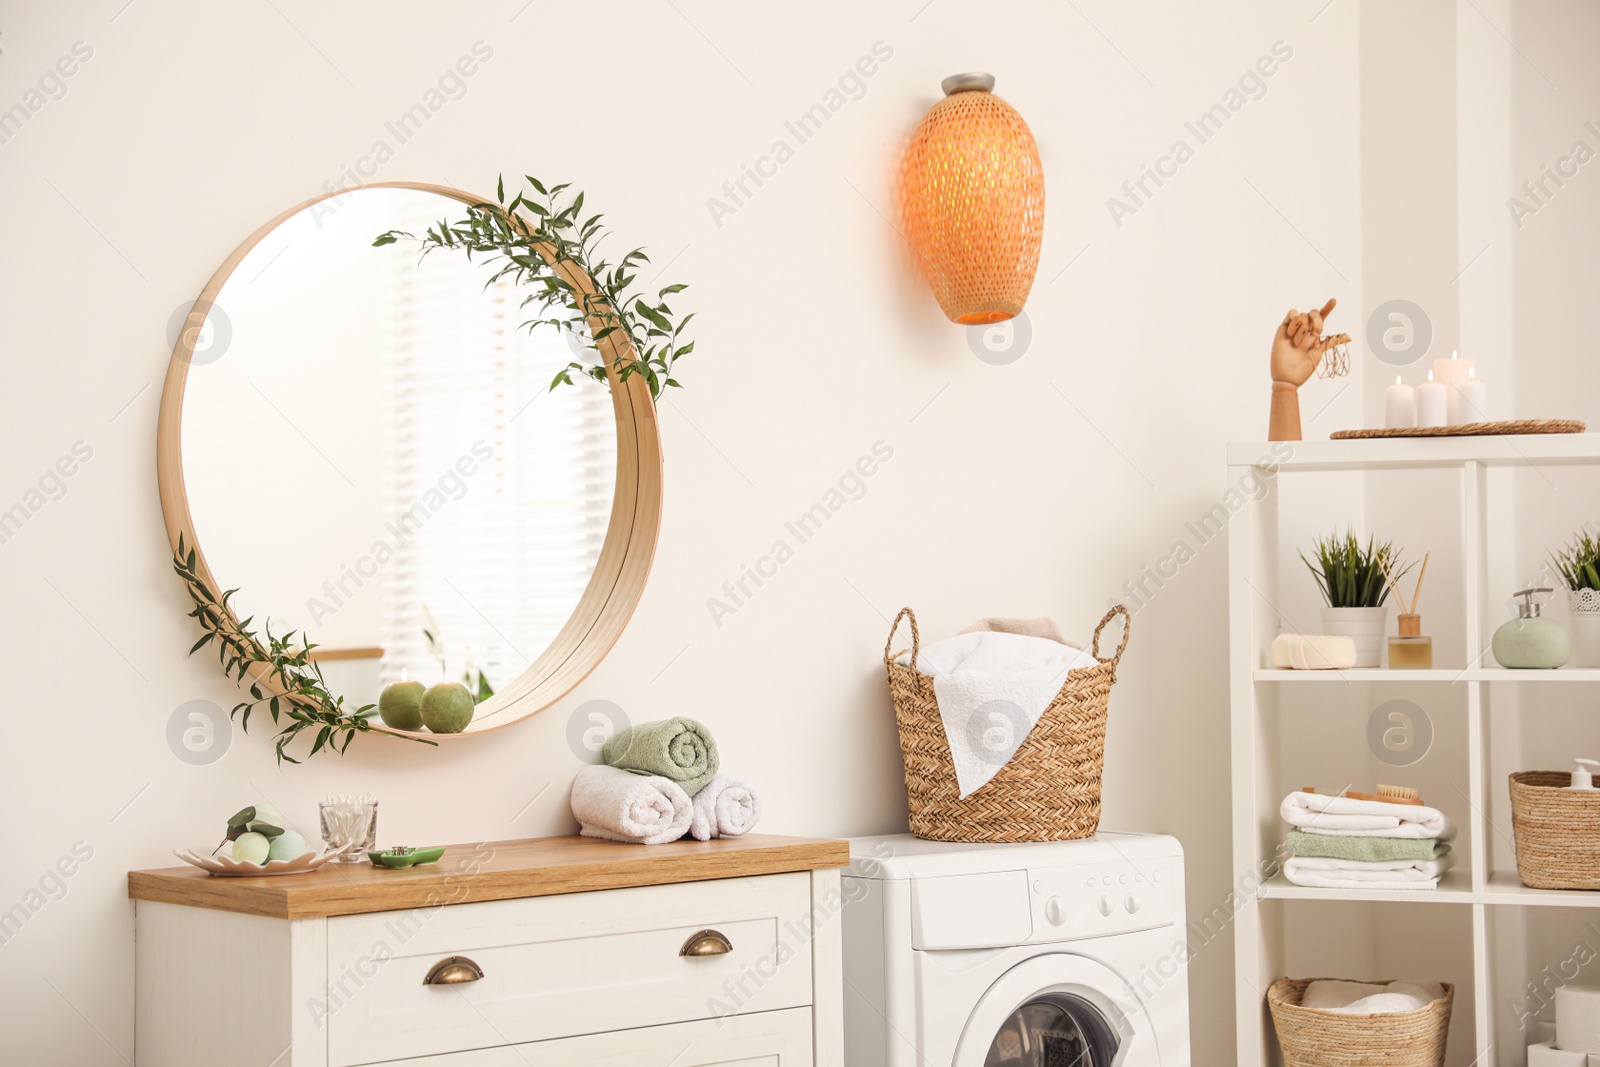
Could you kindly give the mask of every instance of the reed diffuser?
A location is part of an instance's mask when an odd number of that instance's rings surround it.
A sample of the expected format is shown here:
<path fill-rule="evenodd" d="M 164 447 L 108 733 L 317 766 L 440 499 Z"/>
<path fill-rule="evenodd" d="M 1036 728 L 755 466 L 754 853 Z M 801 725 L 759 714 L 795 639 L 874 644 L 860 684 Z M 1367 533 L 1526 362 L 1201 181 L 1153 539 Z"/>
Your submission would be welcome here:
<path fill-rule="evenodd" d="M 1420 593 L 1431 553 L 1424 556 L 1413 593 L 1409 603 L 1404 597 L 1386 560 L 1379 560 L 1390 590 L 1401 610 L 1397 618 L 1398 634 L 1388 638 L 1388 669 L 1432 669 L 1433 663 L 1432 638 L 1421 633 L 1421 617 L 1417 610 L 1420 602 Z"/>

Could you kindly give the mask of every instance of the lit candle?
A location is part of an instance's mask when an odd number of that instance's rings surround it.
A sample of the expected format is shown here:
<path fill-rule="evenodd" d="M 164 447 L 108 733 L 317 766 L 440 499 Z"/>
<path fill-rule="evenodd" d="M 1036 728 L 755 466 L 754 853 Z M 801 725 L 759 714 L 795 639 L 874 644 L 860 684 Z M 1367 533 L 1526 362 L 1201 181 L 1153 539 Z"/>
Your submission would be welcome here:
<path fill-rule="evenodd" d="M 1385 407 L 1385 427 L 1391 429 L 1409 429 L 1415 427 L 1417 415 L 1415 390 L 1409 386 L 1402 383 L 1401 377 L 1397 376 L 1395 384 L 1386 388 L 1384 397 Z"/>
<path fill-rule="evenodd" d="M 1460 390 L 1468 381 L 1474 367 L 1474 360 L 1460 360 L 1458 352 L 1453 351 L 1450 359 L 1435 359 L 1433 377 L 1446 388 L 1448 423 L 1455 424 L 1474 420 L 1460 416 Z"/>
<path fill-rule="evenodd" d="M 1444 426 L 1448 424 L 1448 403 L 1446 386 L 1434 381 L 1434 372 L 1429 371 L 1428 382 L 1418 387 L 1415 392 L 1417 418 L 1416 425 L 1423 428 Z"/>
<path fill-rule="evenodd" d="M 1487 393 L 1485 384 L 1475 379 L 1475 368 L 1469 368 L 1467 381 L 1459 389 L 1459 406 L 1460 422 L 1469 423 L 1490 421 L 1487 412 Z"/>

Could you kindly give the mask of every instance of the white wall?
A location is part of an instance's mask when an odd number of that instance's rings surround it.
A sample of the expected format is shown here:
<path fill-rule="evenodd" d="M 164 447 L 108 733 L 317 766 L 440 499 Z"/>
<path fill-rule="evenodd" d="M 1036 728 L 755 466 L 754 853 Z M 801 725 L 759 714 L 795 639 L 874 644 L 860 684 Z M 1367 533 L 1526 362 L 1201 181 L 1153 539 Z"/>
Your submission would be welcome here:
<path fill-rule="evenodd" d="M 170 848 L 202 841 L 239 805 L 267 798 L 309 830 L 320 794 L 369 789 L 382 796 L 385 840 L 454 841 L 569 832 L 564 790 L 580 760 L 566 742 L 570 712 L 586 699 L 614 700 L 636 720 L 690 713 L 716 728 L 729 762 L 765 788 L 770 832 L 846 835 L 903 828 L 905 794 L 879 653 L 894 610 L 914 604 L 927 634 L 945 634 L 984 614 L 1051 614 L 1084 638 L 1112 596 L 1165 555 L 1224 490 L 1223 443 L 1265 435 L 1267 341 L 1282 312 L 1338 295 L 1356 311 L 1361 283 L 1356 4 L 1238 0 L 1224 4 L 814 3 L 778 9 L 723 1 L 564 7 L 519 1 L 433 6 L 416 16 L 287 0 L 241 8 L 163 0 L 9 7 L 0 21 L 0 107 L 9 107 L 79 40 L 91 56 L 0 150 L 1 288 L 8 391 L 0 509 L 18 501 L 79 440 L 94 453 L 0 550 L 10 753 L 3 784 L 8 836 L 0 909 L 23 900 L 79 840 L 94 853 L 0 950 L 3 1042 L 17 1061 L 118 1064 L 132 1049 L 132 925 L 123 872 L 170 863 Z M 234 692 L 209 662 L 184 657 L 196 633 L 168 560 L 154 481 L 154 426 L 168 320 L 245 234 L 363 157 L 380 138 L 394 150 L 376 174 L 490 190 L 499 171 L 577 182 L 627 245 L 646 244 L 700 317 L 681 392 L 663 410 L 669 500 L 656 569 L 639 611 L 610 659 L 571 698 L 511 732 L 438 751 L 374 742 L 302 767 L 275 767 L 265 731 L 235 736 L 220 762 L 192 767 L 168 750 L 168 718 L 188 700 L 230 704 Z M 1026 355 L 1006 367 L 981 363 L 904 267 L 886 216 L 898 147 L 950 72 L 989 69 L 1039 138 L 1048 180 L 1047 226 Z M 1177 833 L 1189 851 L 1191 908 L 1211 908 L 1234 884 L 1229 855 L 1223 547 L 1209 543 L 1141 610 L 1111 709 L 1105 826 Z M 715 626 L 705 604 L 879 440 L 894 457 L 750 602 Z M 881 40 L 893 57 L 754 197 L 717 223 L 706 203 Z M 1201 948 L 1191 973 L 1197 1063 L 1227 1063 L 1231 1046 L 1231 951 L 1225 941 Z M 1207 144 L 1185 130 L 1281 40 L 1294 54 Z M 480 40 L 493 56 L 403 145 L 386 128 Z M 1195 153 L 1118 227 L 1106 201 L 1183 137 Z M 1308 435 L 1357 424 L 1360 397 L 1321 388 Z"/>

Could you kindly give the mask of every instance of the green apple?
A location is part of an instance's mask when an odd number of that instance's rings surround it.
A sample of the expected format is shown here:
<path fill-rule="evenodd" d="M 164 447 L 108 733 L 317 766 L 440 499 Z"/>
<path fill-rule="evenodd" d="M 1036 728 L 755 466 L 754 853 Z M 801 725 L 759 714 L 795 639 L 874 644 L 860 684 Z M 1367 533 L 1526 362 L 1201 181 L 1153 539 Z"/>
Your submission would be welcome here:
<path fill-rule="evenodd" d="M 422 704 L 426 687 L 419 681 L 400 681 L 385 687 L 380 694 L 378 705 L 379 714 L 385 725 L 395 729 L 416 731 L 423 728 Z"/>
<path fill-rule="evenodd" d="M 253 832 L 247 832 L 235 840 L 232 850 L 232 858 L 236 861 L 245 863 L 262 864 L 267 860 L 271 847 L 267 838 L 261 834 Z"/>
<path fill-rule="evenodd" d="M 420 706 L 422 720 L 429 730 L 436 733 L 460 733 L 469 724 L 473 716 L 475 704 L 470 692 L 464 685 L 454 682 L 445 682 L 429 687 L 423 695 Z"/>
<path fill-rule="evenodd" d="M 269 860 L 289 860 L 296 859 L 307 851 L 306 841 L 302 835 L 292 830 L 287 830 L 271 841 L 268 857 Z"/>

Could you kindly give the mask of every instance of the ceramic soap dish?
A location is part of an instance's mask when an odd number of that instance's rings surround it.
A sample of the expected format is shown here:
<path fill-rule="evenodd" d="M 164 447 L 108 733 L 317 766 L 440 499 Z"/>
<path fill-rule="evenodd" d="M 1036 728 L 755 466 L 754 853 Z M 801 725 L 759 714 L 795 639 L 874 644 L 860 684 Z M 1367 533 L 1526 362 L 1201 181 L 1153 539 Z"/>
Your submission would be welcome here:
<path fill-rule="evenodd" d="M 368 856 L 374 866 L 389 869 L 403 869 L 437 862 L 446 851 L 445 847 L 438 847 L 415 849 L 405 846 L 396 846 L 387 850 L 368 852 Z"/>
<path fill-rule="evenodd" d="M 174 850 L 175 856 L 216 876 L 229 876 L 233 877 L 291 875 L 314 871 L 339 855 L 342 850 L 336 849 L 322 852 L 310 851 L 291 859 L 271 860 L 264 864 L 239 861 L 224 855 L 209 855 L 191 850 Z"/>

